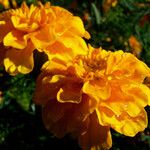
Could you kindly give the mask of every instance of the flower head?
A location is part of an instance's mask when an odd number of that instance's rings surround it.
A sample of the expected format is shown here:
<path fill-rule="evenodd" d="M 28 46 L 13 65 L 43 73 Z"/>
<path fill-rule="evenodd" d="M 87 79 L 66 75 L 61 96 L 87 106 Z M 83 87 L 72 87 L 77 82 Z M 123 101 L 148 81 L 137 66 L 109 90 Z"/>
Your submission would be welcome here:
<path fill-rule="evenodd" d="M 43 51 L 48 54 L 50 59 L 52 54 L 54 56 L 57 54 L 66 52 L 66 51 L 71 53 L 75 51 L 77 53 L 82 53 L 80 54 L 86 53 L 85 49 L 87 49 L 86 45 L 82 37 L 88 38 L 90 37 L 88 33 L 84 28 L 83 23 L 79 17 L 74 16 L 68 11 L 60 7 L 52 6 L 48 3 L 44 5 L 40 4 L 37 6 L 31 5 L 29 8 L 24 2 L 20 8 L 11 10 L 4 12 L 0 15 L 0 30 L 1 34 L 0 37 L 0 41 L 5 46 L 10 48 L 6 53 L 4 60 L 4 64 L 6 69 L 10 74 L 14 75 L 18 73 L 18 72 L 23 73 L 27 73 L 33 70 L 33 50 L 38 49 L 39 51 Z M 17 61 L 16 56 L 17 56 L 27 61 Z M 24 68 L 25 66 L 26 70 L 18 69 L 19 68 Z M 26 56 L 26 52 L 31 55 Z M 9 68 L 16 68 L 14 72 L 13 69 Z"/>
<path fill-rule="evenodd" d="M 10 6 L 12 3 L 13 8 L 16 8 L 17 7 L 17 3 L 16 0 L 0 0 L 0 4 L 6 9 L 8 9 L 12 7 Z"/>
<path fill-rule="evenodd" d="M 0 0 L 0 4 L 4 6 L 5 9 L 8 9 L 10 7 L 9 4 L 9 0 Z"/>
<path fill-rule="evenodd" d="M 123 134 L 129 136 L 133 136 L 139 132 L 144 130 L 147 125 L 147 116 L 144 108 L 146 105 L 150 105 L 150 90 L 143 82 L 145 78 L 150 76 L 150 69 L 133 55 L 129 53 L 125 53 L 121 50 L 114 52 L 106 51 L 101 48 L 95 49 L 90 46 L 88 55 L 79 55 L 67 62 L 59 59 L 53 59 L 45 64 L 43 67 L 43 71 L 38 79 L 34 97 L 34 101 L 38 104 L 44 105 L 43 118 L 46 126 L 49 130 L 59 136 L 62 125 L 63 122 L 67 129 L 63 130 L 63 135 L 66 133 L 77 133 L 80 145 L 83 149 L 96 148 L 107 148 L 111 147 L 111 138 L 109 129 L 110 127 Z M 76 124 L 80 126 L 77 132 Z M 59 112 L 54 112 L 58 110 Z"/>
<path fill-rule="evenodd" d="M 139 57 L 142 50 L 142 47 L 140 43 L 135 36 L 131 35 L 133 36 L 130 36 L 129 40 L 129 44 L 131 48 L 133 54 L 137 57 Z"/>
<path fill-rule="evenodd" d="M 103 8 L 104 12 L 108 12 L 109 11 L 111 7 L 115 7 L 117 5 L 118 1 L 119 0 L 104 0 L 103 3 Z"/>

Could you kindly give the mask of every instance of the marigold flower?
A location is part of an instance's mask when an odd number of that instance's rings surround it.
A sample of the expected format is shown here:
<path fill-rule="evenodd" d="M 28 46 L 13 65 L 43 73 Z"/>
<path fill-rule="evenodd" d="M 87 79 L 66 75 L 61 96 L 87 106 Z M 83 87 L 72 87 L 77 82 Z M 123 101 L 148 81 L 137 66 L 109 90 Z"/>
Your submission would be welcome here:
<path fill-rule="evenodd" d="M 4 6 L 5 10 L 6 9 L 10 8 L 9 0 L 0 0 L 0 4 Z"/>
<path fill-rule="evenodd" d="M 58 54 L 58 58 L 60 53 L 76 53 L 82 54 L 86 53 L 87 47 L 85 42 L 81 37 L 89 38 L 90 36 L 84 28 L 83 23 L 79 17 L 74 16 L 68 11 L 60 7 L 52 6 L 48 3 L 44 5 L 40 4 L 37 6 L 31 5 L 29 8 L 24 2 L 21 7 L 21 8 L 8 11 L 5 12 L 0 15 L 0 41 L 5 46 L 10 48 L 6 53 L 6 57 L 4 60 L 4 64 L 6 69 L 10 74 L 14 75 L 18 73 L 18 72 L 22 73 L 26 73 L 30 72 L 33 68 L 33 50 L 38 49 L 39 51 L 43 51 L 47 53 L 49 57 L 54 56 Z M 14 57 L 21 58 L 18 60 Z M 21 61 L 25 59 L 27 61 Z M 21 70 L 25 67 L 26 69 Z M 7 69 L 12 68 L 14 69 Z M 27 51 L 27 56 L 26 54 Z"/>
<path fill-rule="evenodd" d="M 78 55 L 71 61 L 66 62 L 56 58 L 44 64 L 43 71 L 38 78 L 34 98 L 35 103 L 42 105 L 44 105 L 43 112 L 43 119 L 46 127 L 57 136 L 60 137 L 64 136 L 66 133 L 70 133 L 78 137 L 81 147 L 85 150 L 91 149 L 110 148 L 111 146 L 111 137 L 109 129 L 110 127 L 122 134 L 129 136 L 133 136 L 139 132 L 144 130 L 147 125 L 147 116 L 144 108 L 146 105 L 150 105 L 150 90 L 143 82 L 145 78 L 150 76 L 150 69 L 143 62 L 139 60 L 133 55 L 129 53 L 125 53 L 121 50 L 114 52 L 106 51 L 101 48 L 95 49 L 89 46 L 89 54 L 84 56 Z"/>
<path fill-rule="evenodd" d="M 109 11 L 111 7 L 115 7 L 117 5 L 118 1 L 119 0 L 104 0 L 103 2 L 103 6 L 104 12 L 108 12 Z"/>
<path fill-rule="evenodd" d="M 16 8 L 17 7 L 17 3 L 16 0 L 0 0 L 0 4 L 3 5 L 4 8 L 7 9 L 11 8 L 10 4 L 12 4 L 13 8 Z"/>
<path fill-rule="evenodd" d="M 142 50 L 142 47 L 140 43 L 135 36 L 131 35 L 133 36 L 130 36 L 129 40 L 129 44 L 131 48 L 132 52 L 135 56 L 139 57 Z"/>

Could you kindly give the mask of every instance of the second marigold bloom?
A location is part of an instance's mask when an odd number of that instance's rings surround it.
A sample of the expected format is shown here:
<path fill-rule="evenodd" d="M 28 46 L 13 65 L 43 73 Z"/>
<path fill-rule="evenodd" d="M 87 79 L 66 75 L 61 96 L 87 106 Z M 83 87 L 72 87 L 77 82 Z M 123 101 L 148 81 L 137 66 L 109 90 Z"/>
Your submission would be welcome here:
<path fill-rule="evenodd" d="M 44 5 L 40 4 L 37 6 L 31 5 L 29 8 L 24 2 L 20 8 L 11 10 L 4 12 L 0 15 L 0 54 L 4 53 L 2 49 L 4 44 L 7 50 L 5 53 L 4 62 L 5 68 L 10 74 L 14 75 L 18 73 L 29 73 L 33 68 L 33 52 L 36 48 L 40 51 L 44 51 L 50 58 L 56 55 L 62 54 L 68 52 L 66 53 L 71 53 L 75 51 L 78 54 L 85 54 L 87 49 L 85 42 L 82 37 L 88 38 L 90 37 L 87 31 L 85 31 L 82 20 L 79 17 L 75 16 L 65 9 L 57 6 L 51 6 L 48 2 Z"/>
<path fill-rule="evenodd" d="M 43 112 L 43 117 L 46 127 L 58 137 L 64 136 L 67 132 L 77 136 L 80 144 L 83 149 L 87 150 L 91 148 L 111 148 L 111 137 L 109 129 L 110 127 L 122 134 L 129 136 L 133 136 L 147 127 L 147 115 L 144 109 L 145 106 L 150 105 L 150 90 L 143 82 L 145 78 L 150 76 L 150 69 L 143 62 L 139 60 L 133 55 L 129 53 L 124 53 L 122 50 L 114 52 L 106 51 L 100 48 L 96 49 L 89 47 L 89 51 L 88 55 L 79 55 L 69 61 L 60 60 L 55 58 L 48 62 L 43 67 L 43 71 L 37 81 L 36 89 L 34 97 L 34 100 L 37 104 L 44 105 Z M 63 126 L 65 130 L 61 130 Z"/>

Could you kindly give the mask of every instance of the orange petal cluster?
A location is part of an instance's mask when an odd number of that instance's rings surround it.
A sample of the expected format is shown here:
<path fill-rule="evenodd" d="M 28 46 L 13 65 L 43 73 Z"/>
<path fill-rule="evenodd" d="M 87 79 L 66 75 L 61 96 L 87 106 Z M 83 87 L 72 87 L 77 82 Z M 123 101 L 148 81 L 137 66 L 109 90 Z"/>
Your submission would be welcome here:
<path fill-rule="evenodd" d="M 114 7 L 117 5 L 118 1 L 119 0 L 104 0 L 103 2 L 103 6 L 102 4 L 104 12 L 108 13 L 107 12 L 111 9 L 109 8 Z"/>
<path fill-rule="evenodd" d="M 42 6 L 41 2 L 38 6 L 31 5 L 29 8 L 24 1 L 21 8 L 9 10 L 4 12 L 0 15 L 0 55 L 4 55 L 4 64 L 6 71 L 12 75 L 16 75 L 18 73 L 24 73 L 22 74 L 28 73 L 32 70 L 34 65 L 33 56 L 33 51 L 36 49 L 40 51 L 44 51 L 50 58 L 56 55 L 56 54 L 71 53 L 75 51 L 80 54 L 85 54 L 87 47 L 82 37 L 91 38 L 89 34 L 84 28 L 83 23 L 79 17 L 75 16 L 65 9 L 57 6 L 51 6 L 49 2 Z M 7 50 L 2 49 L 5 46 Z"/>
<path fill-rule="evenodd" d="M 69 56 L 73 59 L 68 60 L 56 58 L 52 58 L 51 61 L 45 63 L 42 69 L 42 73 L 38 76 L 34 98 L 34 102 L 43 106 L 43 119 L 46 127 L 58 137 L 61 137 L 68 133 L 78 138 L 80 146 L 85 150 L 102 149 L 109 149 L 112 144 L 110 130 L 112 128 L 122 134 L 129 136 L 133 136 L 147 127 L 147 115 L 144 109 L 145 106 L 150 105 L 150 90 L 143 82 L 145 78 L 150 76 L 150 68 L 148 68 L 146 64 L 139 60 L 133 55 L 129 53 L 125 53 L 121 50 L 114 52 L 103 50 L 102 48 L 96 49 L 90 46 L 89 45 L 88 55 Z"/>
<path fill-rule="evenodd" d="M 0 0 L 0 4 L 6 9 L 7 9 L 11 8 L 10 4 L 12 4 L 13 8 L 16 8 L 17 7 L 17 3 L 16 0 Z"/>
<path fill-rule="evenodd" d="M 135 36 L 131 35 L 129 39 L 129 44 L 131 48 L 133 54 L 137 57 L 139 57 L 141 53 L 142 49 L 141 43 L 139 42 Z"/>

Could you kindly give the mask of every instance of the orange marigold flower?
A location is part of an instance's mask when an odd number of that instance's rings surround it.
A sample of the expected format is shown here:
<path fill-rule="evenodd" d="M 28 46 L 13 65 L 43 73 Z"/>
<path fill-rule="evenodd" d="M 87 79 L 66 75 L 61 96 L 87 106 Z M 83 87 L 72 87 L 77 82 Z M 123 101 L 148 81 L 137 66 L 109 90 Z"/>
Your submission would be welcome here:
<path fill-rule="evenodd" d="M 115 7 L 117 5 L 118 1 L 119 0 L 104 0 L 103 2 L 103 6 L 104 12 L 108 12 L 109 11 L 111 7 Z"/>
<path fill-rule="evenodd" d="M 96 49 L 89 47 L 89 51 L 88 55 L 78 55 L 71 61 L 66 62 L 62 60 L 54 58 L 43 66 L 43 71 L 38 78 L 34 98 L 35 103 L 42 105 L 44 105 L 43 112 L 43 119 L 46 127 L 58 137 L 62 137 L 67 133 L 71 133 L 78 137 L 81 147 L 85 150 L 91 149 L 110 148 L 111 146 L 111 137 L 109 129 L 110 127 L 123 134 L 129 136 L 133 136 L 139 132 L 144 130 L 147 125 L 147 116 L 144 108 L 146 105 L 150 105 L 150 90 L 143 82 L 145 78 L 150 76 L 150 68 L 148 68 L 146 64 L 139 60 L 133 55 L 129 53 L 125 53 L 121 50 L 114 52 L 103 50 L 102 48 Z"/>
<path fill-rule="evenodd" d="M 140 43 L 135 36 L 131 35 L 133 36 L 130 36 L 129 40 L 129 44 L 131 48 L 132 52 L 135 56 L 139 57 L 140 54 L 142 50 L 142 47 Z"/>
<path fill-rule="evenodd" d="M 4 6 L 5 10 L 6 9 L 10 8 L 9 0 L 0 0 L 0 4 Z"/>
<path fill-rule="evenodd" d="M 83 23 L 79 17 L 74 16 L 68 11 L 60 7 L 52 6 L 48 3 L 44 5 L 40 4 L 37 6 L 31 5 L 29 8 L 24 2 L 21 7 L 22 8 L 10 10 L 0 14 L 0 41 L 5 46 L 10 48 L 6 53 L 6 57 L 4 60 L 4 64 L 6 69 L 10 74 L 14 75 L 18 73 L 18 72 L 22 73 L 26 73 L 30 72 L 33 68 L 33 50 L 38 49 L 39 51 L 43 51 L 47 53 L 51 58 L 51 55 L 55 56 L 56 54 L 69 52 L 72 53 L 77 53 L 82 54 L 87 53 L 86 51 L 87 47 L 85 42 L 81 37 L 89 38 L 90 36 L 84 28 Z"/>
<path fill-rule="evenodd" d="M 17 7 L 17 3 L 16 0 L 0 0 L 0 4 L 3 5 L 4 8 L 7 9 L 11 8 L 10 4 L 12 4 L 13 8 L 16 8 Z"/>

